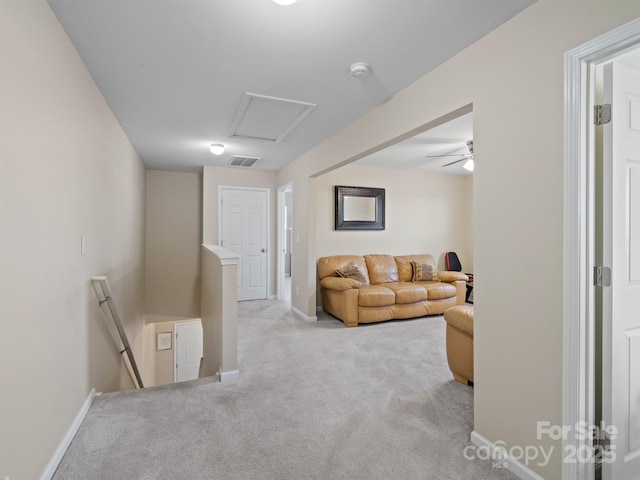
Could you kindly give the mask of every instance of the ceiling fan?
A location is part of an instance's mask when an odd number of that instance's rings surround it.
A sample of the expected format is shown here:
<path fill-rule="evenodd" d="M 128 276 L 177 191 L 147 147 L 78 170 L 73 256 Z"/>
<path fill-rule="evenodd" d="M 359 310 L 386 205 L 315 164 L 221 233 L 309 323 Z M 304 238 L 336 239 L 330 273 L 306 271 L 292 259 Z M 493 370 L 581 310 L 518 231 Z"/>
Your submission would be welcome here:
<path fill-rule="evenodd" d="M 463 157 L 448 163 L 441 166 L 446 167 L 454 165 L 464 161 L 466 162 L 462 167 L 469 171 L 473 171 L 474 169 L 473 139 L 465 142 L 468 149 L 468 153 L 453 154 L 431 155 L 426 156 L 425 158 L 437 158 L 449 156 Z"/>

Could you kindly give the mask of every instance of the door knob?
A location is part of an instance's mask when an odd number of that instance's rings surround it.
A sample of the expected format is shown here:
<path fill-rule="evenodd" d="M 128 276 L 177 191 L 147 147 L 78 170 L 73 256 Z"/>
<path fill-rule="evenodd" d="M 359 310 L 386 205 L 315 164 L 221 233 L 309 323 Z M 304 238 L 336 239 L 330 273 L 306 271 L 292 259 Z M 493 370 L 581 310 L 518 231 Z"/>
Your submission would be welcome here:
<path fill-rule="evenodd" d="M 264 249 L 263 247 L 261 250 L 262 253 L 265 253 L 266 251 L 265 247 Z"/>

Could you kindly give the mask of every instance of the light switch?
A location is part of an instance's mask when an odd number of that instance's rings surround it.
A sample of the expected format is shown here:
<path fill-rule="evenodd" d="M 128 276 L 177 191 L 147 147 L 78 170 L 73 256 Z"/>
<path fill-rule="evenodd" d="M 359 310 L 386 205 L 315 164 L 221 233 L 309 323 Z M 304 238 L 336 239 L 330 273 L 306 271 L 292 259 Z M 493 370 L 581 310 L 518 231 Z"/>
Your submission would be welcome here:
<path fill-rule="evenodd" d="M 82 236 L 81 235 L 80 244 L 80 250 L 81 256 L 84 256 L 86 253 L 86 242 L 84 237 Z"/>

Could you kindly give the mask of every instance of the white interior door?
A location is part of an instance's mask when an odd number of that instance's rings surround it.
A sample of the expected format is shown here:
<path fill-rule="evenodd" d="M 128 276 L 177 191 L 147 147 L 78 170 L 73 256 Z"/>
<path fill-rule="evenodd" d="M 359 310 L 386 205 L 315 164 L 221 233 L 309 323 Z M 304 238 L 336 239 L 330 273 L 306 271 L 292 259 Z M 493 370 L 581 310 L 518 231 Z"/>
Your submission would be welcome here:
<path fill-rule="evenodd" d="M 611 287 L 603 289 L 603 390 L 602 394 L 603 422 L 618 429 L 612 440 L 616 462 L 603 464 L 603 478 L 609 480 L 638 478 L 640 474 L 640 73 L 622 65 L 612 63 L 604 67 L 604 102 L 612 105 L 612 121 L 603 127 L 603 252 L 604 266 L 611 266 Z"/>
<path fill-rule="evenodd" d="M 203 353 L 203 333 L 201 321 L 196 322 L 182 323 L 176 323 L 174 327 L 174 348 L 175 370 L 174 381 L 179 382 L 197 379 L 198 377 L 200 364 Z"/>
<path fill-rule="evenodd" d="M 268 191 L 253 189 L 223 188 L 221 194 L 221 236 L 222 246 L 237 253 L 241 256 L 238 268 L 238 301 L 266 299 L 267 295 L 267 231 Z"/>

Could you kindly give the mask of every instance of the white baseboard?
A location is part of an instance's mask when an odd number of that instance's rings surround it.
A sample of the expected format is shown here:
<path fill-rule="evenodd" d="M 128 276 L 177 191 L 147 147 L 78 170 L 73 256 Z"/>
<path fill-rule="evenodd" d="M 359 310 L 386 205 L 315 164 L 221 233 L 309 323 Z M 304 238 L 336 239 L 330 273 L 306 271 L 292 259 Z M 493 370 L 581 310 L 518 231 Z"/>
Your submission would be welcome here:
<path fill-rule="evenodd" d="M 89 394 L 61 442 L 40 477 L 40 480 L 50 480 L 55 473 L 62 459 L 76 434 L 91 406 L 96 396 L 95 389 L 92 389 Z"/>
<path fill-rule="evenodd" d="M 519 478 L 525 480 L 544 480 L 544 478 L 539 475 L 522 463 L 510 456 L 505 454 L 503 450 L 498 451 L 498 449 L 495 444 L 476 432 L 474 430 L 471 434 L 471 442 L 478 447 L 487 447 L 491 453 L 491 458 L 499 458 L 501 462 L 505 463 L 508 470 Z"/>
<path fill-rule="evenodd" d="M 237 380 L 239 377 L 239 371 L 237 370 L 232 370 L 234 371 L 230 371 L 222 372 L 219 374 L 220 382 L 225 382 Z"/>
<path fill-rule="evenodd" d="M 291 310 L 295 316 L 305 321 L 317 321 L 319 317 L 315 316 L 308 316 L 293 306 L 291 306 Z"/>
<path fill-rule="evenodd" d="M 267 299 L 270 300 L 277 300 L 278 298 L 278 296 L 276 295 L 268 295 Z"/>

